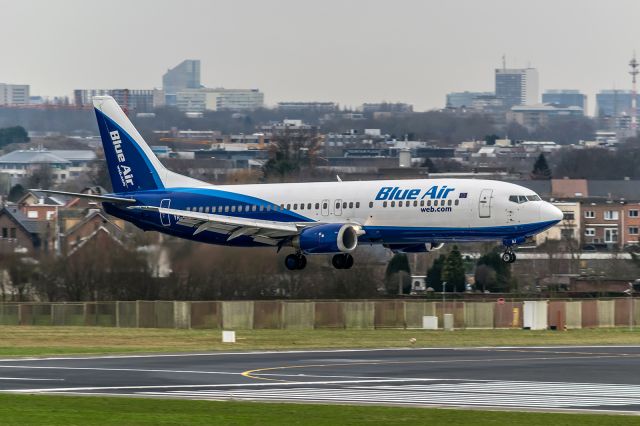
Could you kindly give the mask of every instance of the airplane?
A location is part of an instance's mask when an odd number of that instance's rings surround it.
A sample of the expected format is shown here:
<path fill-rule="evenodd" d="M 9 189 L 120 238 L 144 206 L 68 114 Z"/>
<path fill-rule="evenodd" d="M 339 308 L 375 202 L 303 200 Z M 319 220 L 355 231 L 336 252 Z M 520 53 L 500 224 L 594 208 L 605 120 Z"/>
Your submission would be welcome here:
<path fill-rule="evenodd" d="M 235 185 L 214 185 L 170 171 L 163 166 L 115 100 L 109 96 L 95 96 L 93 103 L 114 193 L 100 195 L 80 194 L 54 190 L 38 190 L 44 192 L 88 198 L 101 202 L 106 213 L 127 221 L 146 231 L 155 231 L 177 237 L 200 242 L 227 246 L 293 248 L 293 252 L 284 259 L 288 270 L 301 270 L 306 267 L 306 255 L 332 255 L 332 265 L 338 269 L 350 269 L 354 262 L 352 253 L 360 245 L 381 245 L 395 252 L 417 253 L 440 249 L 444 243 L 501 241 L 505 248 L 501 260 L 510 263 L 516 260 L 514 248 L 559 222 L 564 215 L 560 210 L 527 188 L 503 181 L 446 178 L 409 180 L 349 181 Z"/>

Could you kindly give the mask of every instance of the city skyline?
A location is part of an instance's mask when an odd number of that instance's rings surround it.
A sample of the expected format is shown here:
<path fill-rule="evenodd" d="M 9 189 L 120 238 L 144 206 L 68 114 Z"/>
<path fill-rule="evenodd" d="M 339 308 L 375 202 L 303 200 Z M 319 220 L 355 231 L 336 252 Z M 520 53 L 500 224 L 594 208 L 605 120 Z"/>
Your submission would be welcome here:
<path fill-rule="evenodd" d="M 71 96 L 74 89 L 85 87 L 148 89 L 160 86 L 165 71 L 187 58 L 202 59 L 202 83 L 209 87 L 258 88 L 265 93 L 265 104 L 272 106 L 282 101 L 333 101 L 352 108 L 366 102 L 408 102 L 420 110 L 443 108 L 446 93 L 464 91 L 493 91 L 495 69 L 501 67 L 503 53 L 510 68 L 533 66 L 540 73 L 540 93 L 549 89 L 577 89 L 589 96 L 589 106 L 595 106 L 595 92 L 607 89 L 631 89 L 628 67 L 640 30 L 632 21 L 640 10 L 640 3 L 618 0 L 614 8 L 594 2 L 567 1 L 560 4 L 542 0 L 524 14 L 523 8 L 502 0 L 477 3 L 462 0 L 441 4 L 396 4 L 376 2 L 342 4 L 331 0 L 302 11 L 293 1 L 256 2 L 252 0 L 219 5 L 194 0 L 178 4 L 141 1 L 131 4 L 120 1 L 109 3 L 68 1 L 53 4 L 37 1 L 3 4 L 14 18 L 0 28 L 4 54 L 12 60 L 5 61 L 0 76 L 1 82 L 31 85 L 31 94 L 47 96 Z M 605 31 L 590 31 L 609 22 L 617 22 Z M 135 26 L 148 19 L 153 25 Z"/>

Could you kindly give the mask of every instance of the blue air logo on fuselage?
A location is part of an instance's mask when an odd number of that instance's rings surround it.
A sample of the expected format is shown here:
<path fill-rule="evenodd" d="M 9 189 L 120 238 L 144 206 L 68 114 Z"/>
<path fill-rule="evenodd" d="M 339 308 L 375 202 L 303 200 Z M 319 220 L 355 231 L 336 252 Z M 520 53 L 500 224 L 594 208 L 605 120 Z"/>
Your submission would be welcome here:
<path fill-rule="evenodd" d="M 448 188 L 445 184 L 441 187 L 434 185 L 427 190 L 420 196 L 422 189 L 400 189 L 400 187 L 382 187 L 376 196 L 375 200 L 414 200 L 427 198 L 434 199 L 446 199 L 451 191 L 455 191 L 455 188 Z"/>
<path fill-rule="evenodd" d="M 118 130 L 110 131 L 111 142 L 112 141 L 118 162 L 122 163 L 126 161 L 122 148 L 122 143 Z M 131 172 L 131 168 L 126 165 L 122 164 L 117 166 L 118 173 L 122 182 L 123 186 L 128 187 L 129 185 L 133 185 L 133 175 Z"/>

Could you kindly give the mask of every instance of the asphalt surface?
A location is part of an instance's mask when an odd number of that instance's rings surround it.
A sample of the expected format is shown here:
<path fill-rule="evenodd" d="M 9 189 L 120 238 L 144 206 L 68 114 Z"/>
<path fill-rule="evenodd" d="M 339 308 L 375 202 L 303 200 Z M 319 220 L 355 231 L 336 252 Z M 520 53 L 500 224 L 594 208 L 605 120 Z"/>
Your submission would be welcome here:
<path fill-rule="evenodd" d="M 0 361 L 0 392 L 90 395 L 113 395 L 216 400 L 290 401 L 301 402 L 515 409 L 553 411 L 584 411 L 640 413 L 640 346 L 612 347 L 564 347 L 421 349 L 340 350 L 231 353 L 211 353 L 4 359 Z"/>

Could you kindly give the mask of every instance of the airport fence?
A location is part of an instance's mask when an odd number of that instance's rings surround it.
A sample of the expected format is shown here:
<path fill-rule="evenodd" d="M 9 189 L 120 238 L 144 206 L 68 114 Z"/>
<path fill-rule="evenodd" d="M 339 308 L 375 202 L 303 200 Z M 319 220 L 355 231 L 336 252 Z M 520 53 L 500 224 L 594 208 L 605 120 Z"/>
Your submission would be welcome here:
<path fill-rule="evenodd" d="M 0 325 L 96 326 L 140 328 L 219 329 L 344 329 L 421 328 L 424 316 L 436 316 L 441 328 L 444 314 L 452 314 L 455 328 L 483 329 L 512 328 L 564 329 L 618 327 L 640 324 L 640 299 L 625 298 L 602 300 L 560 300 L 528 302 L 499 300 L 494 302 L 479 301 L 373 300 L 337 300 L 203 301 L 138 301 L 59 303 L 0 303 Z"/>

